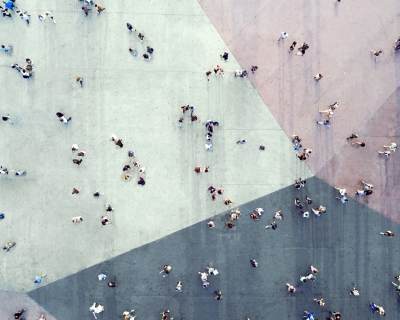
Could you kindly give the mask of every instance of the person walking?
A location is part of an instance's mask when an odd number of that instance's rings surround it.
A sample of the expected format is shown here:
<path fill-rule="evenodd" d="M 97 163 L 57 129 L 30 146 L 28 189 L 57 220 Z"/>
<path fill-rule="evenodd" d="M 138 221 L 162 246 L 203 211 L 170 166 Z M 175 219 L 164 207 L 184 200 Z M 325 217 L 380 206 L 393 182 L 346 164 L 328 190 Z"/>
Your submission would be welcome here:
<path fill-rule="evenodd" d="M 78 159 L 80 160 L 76 159 L 74 159 L 72 160 L 74 164 L 80 165 L 83 160 L 84 159 Z"/>
<path fill-rule="evenodd" d="M 169 265 L 164 265 L 163 270 L 160 271 L 159 274 L 164 273 L 163 277 L 167 277 L 172 269 L 173 268 Z"/>
<path fill-rule="evenodd" d="M 47 11 L 48 12 L 45 12 L 46 17 L 52 19 L 54 24 L 56 24 L 56 20 L 55 22 L 53 15 L 52 16 L 51 12 Z"/>
<path fill-rule="evenodd" d="M 137 52 L 135 48 L 130 47 L 129 50 L 130 53 L 134 56 L 138 55 L 137 54 Z"/>
<path fill-rule="evenodd" d="M 258 67 L 256 66 L 252 66 L 251 68 L 251 72 L 254 74 L 258 69 Z"/>
<path fill-rule="evenodd" d="M 221 300 L 222 298 L 222 292 L 220 291 L 216 291 L 214 292 L 215 296 L 216 301 L 217 300 Z"/>
<path fill-rule="evenodd" d="M 347 189 L 343 188 L 341 188 L 335 187 L 336 190 L 338 190 L 341 196 L 347 195 Z"/>
<path fill-rule="evenodd" d="M 298 42 L 294 41 L 293 42 L 289 48 L 289 53 L 293 51 L 294 51 L 295 46 L 296 48 L 297 43 Z"/>
<path fill-rule="evenodd" d="M 42 314 L 40 318 L 37 320 L 46 320 L 45 314 Z"/>
<path fill-rule="evenodd" d="M 330 125 L 330 123 L 329 119 L 325 119 L 322 121 L 317 121 L 317 124 L 319 124 L 323 125 L 327 127 L 330 127 L 329 123 Z"/>
<path fill-rule="evenodd" d="M 209 77 L 212 73 L 208 68 L 205 72 L 208 82 L 209 81 Z"/>
<path fill-rule="evenodd" d="M 2 116 L 2 120 L 10 123 L 12 124 L 14 123 L 10 120 L 12 119 L 9 115 L 8 113 L 6 116 Z"/>
<path fill-rule="evenodd" d="M 334 320 L 340 320 L 341 318 L 341 313 L 337 311 L 331 311 L 329 312 L 334 318 Z"/>
<path fill-rule="evenodd" d="M 79 194 L 82 189 L 82 186 L 81 188 L 77 189 L 79 188 L 73 188 L 72 190 L 72 194 Z"/>
<path fill-rule="evenodd" d="M 3 168 L 3 166 L 0 166 L 0 174 L 8 174 L 8 169 L 7 168 Z"/>
<path fill-rule="evenodd" d="M 314 320 L 314 312 L 309 312 L 306 310 L 304 310 L 305 315 L 302 317 L 309 320 Z"/>
<path fill-rule="evenodd" d="M 233 223 L 229 222 L 225 222 L 226 227 L 230 229 L 234 227 L 235 225 Z"/>
<path fill-rule="evenodd" d="M 228 59 L 229 53 L 227 52 L 225 52 L 219 56 L 225 61 L 229 60 Z"/>
<path fill-rule="evenodd" d="M 1 50 L 11 55 L 11 51 L 13 47 L 9 45 L 5 44 L 1 45 Z"/>
<path fill-rule="evenodd" d="M 58 112 L 55 114 L 59 117 L 59 121 L 64 123 L 65 124 L 66 124 L 73 118 L 71 117 L 67 119 L 64 115 L 63 113 L 59 112 Z"/>
<path fill-rule="evenodd" d="M 233 203 L 231 199 L 230 198 L 226 198 L 224 201 L 225 205 L 229 205 L 229 204 Z"/>
<path fill-rule="evenodd" d="M 107 212 L 115 211 L 115 209 L 110 205 L 112 204 L 109 204 L 105 205 L 105 207 Z"/>
<path fill-rule="evenodd" d="M 24 308 L 14 313 L 14 319 L 20 319 L 22 315 L 26 310 L 26 308 Z"/>
<path fill-rule="evenodd" d="M 44 274 L 40 276 L 35 276 L 34 283 L 39 284 L 42 282 L 42 278 L 43 278 L 47 275 L 45 274 Z"/>
<path fill-rule="evenodd" d="M 44 21 L 45 17 L 42 15 L 38 15 L 39 21 L 42 22 Z"/>
<path fill-rule="evenodd" d="M 101 219 L 101 223 L 103 226 L 113 223 L 106 217 L 108 216 L 102 216 Z"/>
<path fill-rule="evenodd" d="M 251 259 L 250 261 L 251 265 L 255 268 L 258 267 L 258 264 L 256 260 L 255 259 Z"/>
<path fill-rule="evenodd" d="M 80 87 L 83 87 L 83 78 L 79 77 L 76 77 L 76 83 L 78 83 L 82 86 Z"/>
<path fill-rule="evenodd" d="M 124 319 L 122 320 L 133 320 L 138 316 L 136 315 L 134 316 L 133 314 L 135 310 L 130 310 L 132 311 L 124 311 L 122 315 L 124 316 Z"/>
<path fill-rule="evenodd" d="M 355 285 L 353 285 L 353 289 L 351 291 L 350 289 L 350 293 L 349 291 L 350 295 L 352 295 L 356 297 L 359 297 L 359 291 L 357 290 Z"/>
<path fill-rule="evenodd" d="M 389 231 L 384 232 L 380 232 L 381 235 L 385 235 L 389 237 L 390 238 L 392 238 L 394 235 L 394 233 L 389 230 Z"/>
<path fill-rule="evenodd" d="M 104 306 L 100 304 L 97 304 L 95 301 L 92 306 L 91 306 L 89 310 L 90 310 L 90 311 L 93 315 L 96 320 L 97 320 L 96 314 L 99 313 L 103 312 L 104 310 Z"/>
<path fill-rule="evenodd" d="M 291 294 L 296 292 L 296 288 L 290 284 L 288 283 L 286 284 L 288 293 Z"/>
<path fill-rule="evenodd" d="M 316 268 L 311 265 L 310 267 L 312 275 L 313 274 L 317 274 L 319 272 L 317 268 Z"/>
<path fill-rule="evenodd" d="M 178 281 L 175 289 L 177 293 L 178 292 L 182 292 L 183 288 L 182 282 L 180 281 Z"/>
<path fill-rule="evenodd" d="M 136 29 L 132 27 L 133 26 L 129 23 L 126 24 L 129 32 L 132 33 L 134 31 L 136 31 Z"/>
<path fill-rule="evenodd" d="M 24 13 L 20 12 L 19 15 L 21 18 L 21 19 L 25 20 L 28 25 L 29 25 L 30 21 L 29 19 L 30 15 L 25 12 Z"/>
<path fill-rule="evenodd" d="M 397 148 L 397 144 L 393 142 L 390 146 L 384 146 L 386 145 L 382 146 L 385 148 L 389 148 L 391 150 L 389 151 L 395 152 Z"/>
<path fill-rule="evenodd" d="M 277 225 L 275 221 L 271 221 L 270 225 L 268 225 L 264 228 L 268 228 L 266 229 L 271 228 L 273 230 L 275 230 L 277 227 Z"/>
<path fill-rule="evenodd" d="M 76 216 L 78 217 L 74 217 L 73 216 L 72 221 L 74 224 L 78 224 L 83 221 L 83 218 L 80 216 Z"/>
<path fill-rule="evenodd" d="M 375 61 L 377 61 L 377 58 L 382 55 L 383 55 L 383 51 L 381 50 L 371 50 L 372 55 L 373 54 Z"/>
<path fill-rule="evenodd" d="M 356 134 L 352 134 L 346 137 L 348 138 L 345 139 L 353 139 L 358 138 L 358 135 Z"/>
<path fill-rule="evenodd" d="M 97 9 L 98 14 L 99 14 L 106 9 L 105 7 L 101 6 L 101 5 L 96 3 L 95 6 Z"/>
<path fill-rule="evenodd" d="M 278 40 L 279 41 L 282 39 L 284 39 L 289 36 L 288 35 L 286 32 L 281 32 L 281 34 Z"/>
<path fill-rule="evenodd" d="M 85 6 L 84 6 L 80 9 L 84 12 L 85 16 L 86 17 L 87 17 L 89 13 L 89 11 L 92 9 L 90 9 Z"/>
<path fill-rule="evenodd" d="M 212 221 L 208 221 L 210 222 L 207 222 L 208 227 L 210 228 L 214 228 L 215 227 L 215 223 Z"/>
<path fill-rule="evenodd" d="M 237 142 L 237 144 L 242 144 L 246 143 L 246 140 L 244 139 L 239 139 Z"/>
<path fill-rule="evenodd" d="M 73 144 L 71 148 L 72 150 L 72 152 L 74 152 L 78 150 L 79 148 L 77 144 Z"/>
<path fill-rule="evenodd" d="M 167 320 L 169 316 L 170 310 L 167 310 L 161 313 L 162 317 L 162 320 Z"/>
<path fill-rule="evenodd" d="M 343 202 L 343 204 L 347 202 L 348 202 L 348 200 L 345 195 L 340 196 L 342 197 L 336 197 L 336 199 L 341 201 L 342 204 Z"/>
<path fill-rule="evenodd" d="M 322 297 L 321 299 L 314 299 L 315 303 L 316 301 L 317 303 L 320 307 L 323 307 L 325 304 L 323 301 Z"/>
<path fill-rule="evenodd" d="M 97 191 L 93 194 L 94 198 L 98 198 L 101 196 L 99 195 L 104 195 L 104 193 L 99 193 L 101 192 Z"/>
<path fill-rule="evenodd" d="M 138 35 L 139 40 L 140 38 L 141 43 L 143 43 L 145 36 L 144 34 L 140 33 Z"/>
<path fill-rule="evenodd" d="M 382 154 L 386 157 L 384 158 L 389 158 L 390 154 L 391 156 L 391 151 L 378 151 L 379 154 Z"/>
<path fill-rule="evenodd" d="M 318 81 L 322 79 L 323 78 L 322 74 L 318 73 L 320 74 L 318 74 L 315 76 L 314 77 L 315 80 Z"/>
<path fill-rule="evenodd" d="M 357 142 L 353 142 L 350 144 L 360 146 L 361 147 L 365 147 L 365 145 L 366 145 L 364 141 L 355 141 Z"/>
<path fill-rule="evenodd" d="M 151 54 L 155 51 L 154 50 L 152 47 L 148 46 L 146 46 L 146 49 L 147 53 Z"/>
<path fill-rule="evenodd" d="M 144 53 L 146 54 L 143 54 L 143 58 L 142 59 L 146 60 L 144 61 L 149 61 L 151 58 L 148 54 Z"/>
<path fill-rule="evenodd" d="M 179 127 L 182 128 L 183 123 L 184 119 L 185 118 L 181 117 L 178 119 Z"/>

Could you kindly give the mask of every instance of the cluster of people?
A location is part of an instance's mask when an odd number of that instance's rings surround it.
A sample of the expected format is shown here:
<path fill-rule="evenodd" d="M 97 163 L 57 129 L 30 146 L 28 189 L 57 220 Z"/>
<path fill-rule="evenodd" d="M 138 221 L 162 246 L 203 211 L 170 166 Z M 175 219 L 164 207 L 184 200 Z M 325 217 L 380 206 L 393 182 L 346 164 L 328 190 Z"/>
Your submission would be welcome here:
<path fill-rule="evenodd" d="M 17 71 L 20 72 L 23 78 L 28 79 L 33 76 L 33 74 L 35 71 L 33 67 L 33 61 L 29 58 L 27 58 L 25 59 L 27 64 L 25 67 L 21 67 L 17 64 L 12 64 L 11 67 Z"/>
<path fill-rule="evenodd" d="M 203 288 L 207 288 L 209 284 L 207 281 L 209 275 L 218 275 L 219 273 L 217 269 L 211 267 L 207 267 L 205 271 L 199 272 L 198 273 L 200 276 L 202 283 Z"/>
<path fill-rule="evenodd" d="M 309 45 L 305 42 L 304 42 L 301 47 L 298 48 L 298 52 L 295 54 L 298 55 L 303 56 L 309 48 Z M 289 48 L 289 53 L 293 52 L 295 47 L 296 47 L 297 43 L 297 41 L 293 41 L 290 47 Z M 288 37 L 288 35 L 286 32 L 282 32 L 280 38 L 277 40 L 279 41 Z M 322 79 L 322 74 L 321 77 Z"/>
<path fill-rule="evenodd" d="M 14 5 L 15 1 L 16 0 L 6 0 L 8 1 L 3 1 L 3 2 L 5 6 L 4 9 L 1 5 L 0 7 L 2 14 L 3 17 L 7 17 L 11 18 L 11 11 L 15 10 L 13 9 L 18 7 Z"/>
<path fill-rule="evenodd" d="M 330 119 L 333 115 L 333 112 L 339 107 L 339 103 L 337 102 L 335 102 L 329 106 L 329 109 L 325 110 L 319 111 L 319 113 L 323 114 L 324 117 L 322 121 L 317 121 L 317 124 L 324 125 L 322 126 L 330 127 L 330 122 L 329 117 Z"/>
<path fill-rule="evenodd" d="M 300 151 L 302 147 L 302 144 L 300 143 L 302 140 L 297 134 L 293 134 L 292 137 L 292 143 L 295 151 Z M 312 150 L 307 148 L 304 148 L 302 154 L 296 154 L 296 158 L 297 157 L 302 161 L 308 160 L 307 159 L 312 152 Z M 265 149 L 265 145 L 263 149 L 261 145 L 259 149 L 263 150 Z"/>
<path fill-rule="evenodd" d="M 129 163 L 123 167 L 122 171 L 123 169 L 124 174 L 122 175 L 122 179 L 126 181 L 129 181 L 132 177 L 132 172 L 131 170 L 135 168 L 139 168 L 139 175 L 137 183 L 140 185 L 144 186 L 145 184 L 145 179 L 144 179 L 146 171 L 146 167 L 141 167 L 139 162 L 133 160 L 132 164 Z M 135 155 L 133 151 L 132 150 L 128 150 L 128 157 L 131 158 L 135 157 Z"/>
<path fill-rule="evenodd" d="M 0 8 L 3 17 L 7 17 L 11 18 L 12 16 L 11 12 L 15 9 L 17 9 L 17 6 L 15 6 L 15 0 L 8 0 L 3 2 L 5 6 L 5 7 L 0 6 Z M 15 12 L 21 19 L 25 20 L 28 25 L 29 25 L 30 21 L 30 19 L 29 21 L 30 15 L 26 12 L 28 11 L 23 12 L 19 10 L 15 11 Z"/>
<path fill-rule="evenodd" d="M 14 319 L 19 319 L 23 320 L 21 318 L 23 313 L 26 311 L 26 308 L 22 308 L 24 309 L 21 309 L 15 312 L 14 315 Z"/>
<path fill-rule="evenodd" d="M 183 115 L 188 111 L 190 110 L 190 123 L 195 122 L 199 119 L 198 118 L 196 114 L 193 114 L 195 109 L 194 105 L 185 105 L 181 107 L 181 108 Z M 181 129 L 184 121 L 184 117 L 182 115 L 178 120 L 179 126 Z"/>
<path fill-rule="evenodd" d="M 306 281 L 309 280 L 313 282 L 314 281 L 316 281 L 316 276 L 314 276 L 318 273 L 318 269 L 314 268 L 316 267 L 311 266 L 310 269 L 311 267 L 311 273 L 308 272 L 306 275 L 307 276 L 302 276 L 300 277 L 300 281 L 304 282 L 308 282 Z"/>
<path fill-rule="evenodd" d="M 216 188 L 213 186 L 211 186 L 206 190 L 210 191 L 212 200 L 214 201 L 218 198 L 217 195 L 217 194 L 222 195 L 224 194 L 224 189 L 220 187 L 221 188 Z"/>
<path fill-rule="evenodd" d="M 394 143 L 392 143 L 388 146 L 385 145 L 383 146 L 384 150 L 382 151 L 378 151 L 379 154 L 383 154 L 388 159 L 392 152 L 395 152 L 397 148 L 397 144 L 393 142 Z M 390 149 L 388 150 L 385 149 Z"/>
<path fill-rule="evenodd" d="M 213 146 L 212 139 L 213 133 L 215 129 L 214 128 L 219 126 L 219 122 L 218 121 L 214 121 L 211 119 L 210 119 L 205 122 L 205 126 L 208 132 L 207 131 L 206 138 L 206 143 L 205 145 L 206 151 L 212 151 Z"/>
<path fill-rule="evenodd" d="M 86 3 L 86 5 L 82 7 L 81 8 L 81 9 L 84 13 L 86 17 L 89 15 L 89 11 L 91 11 L 92 10 L 88 8 L 88 5 L 94 5 L 96 9 L 98 14 L 99 14 L 106 9 L 106 8 L 99 4 L 94 2 L 93 0 L 78 0 Z"/>
<path fill-rule="evenodd" d="M 146 49 L 146 53 L 144 53 L 142 59 L 146 60 L 144 61 L 149 61 L 151 58 L 152 53 L 153 55 L 154 49 L 150 46 L 148 45 L 144 48 Z M 129 23 L 126 24 L 126 25 L 129 32 L 132 33 L 132 32 L 136 32 L 136 28 L 135 28 Z M 134 56 L 138 55 L 137 54 L 137 49 L 133 47 L 130 47 L 129 50 L 130 54 Z M 139 32 L 138 35 L 138 37 L 142 44 L 143 44 L 145 37 L 145 36 L 143 33 Z"/>
<path fill-rule="evenodd" d="M 10 172 L 13 172 L 15 176 L 23 176 L 27 174 L 26 170 L 21 170 L 17 171 L 11 170 Z M 8 175 L 9 173 L 9 170 L 6 168 L 2 168 L 4 167 L 0 166 L 0 174 L 4 174 Z"/>

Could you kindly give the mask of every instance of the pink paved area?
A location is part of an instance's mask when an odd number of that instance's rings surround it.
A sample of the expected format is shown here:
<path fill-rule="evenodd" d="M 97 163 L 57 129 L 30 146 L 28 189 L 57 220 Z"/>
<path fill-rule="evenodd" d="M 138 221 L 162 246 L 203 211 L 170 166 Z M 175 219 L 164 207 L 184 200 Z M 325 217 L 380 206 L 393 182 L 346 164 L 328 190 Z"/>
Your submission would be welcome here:
<path fill-rule="evenodd" d="M 398 155 L 396 154 L 386 161 L 378 157 L 377 151 L 385 144 L 398 141 L 399 132 L 395 130 L 399 123 L 397 112 L 398 106 L 396 90 L 400 83 L 400 53 L 393 50 L 394 42 L 400 34 L 398 19 L 400 12 L 400 2 L 393 0 L 378 1 L 370 0 L 364 2 L 346 1 L 337 4 L 333 1 L 255 1 L 223 0 L 216 2 L 209 0 L 198 1 L 243 69 L 249 70 L 253 64 L 260 69 L 248 77 L 289 137 L 295 132 L 302 138 L 303 147 L 314 149 L 308 163 L 313 172 L 331 184 L 341 184 L 350 188 L 352 193 L 361 179 L 371 179 L 376 189 L 375 194 L 361 201 L 394 220 L 399 196 L 393 188 L 398 176 Z M 319 126 L 315 122 L 323 118 L 317 111 L 325 109 L 336 100 L 340 105 L 331 119 L 331 128 Z M 351 133 L 361 133 L 367 144 L 365 150 L 350 150 L 345 137 Z M 298 56 L 288 52 L 291 41 L 306 42 L 311 46 L 304 56 Z M 382 49 L 384 54 L 374 62 L 370 49 Z M 282 31 L 288 32 L 289 37 L 277 42 Z M 325 76 L 318 82 L 313 79 L 318 72 Z"/>

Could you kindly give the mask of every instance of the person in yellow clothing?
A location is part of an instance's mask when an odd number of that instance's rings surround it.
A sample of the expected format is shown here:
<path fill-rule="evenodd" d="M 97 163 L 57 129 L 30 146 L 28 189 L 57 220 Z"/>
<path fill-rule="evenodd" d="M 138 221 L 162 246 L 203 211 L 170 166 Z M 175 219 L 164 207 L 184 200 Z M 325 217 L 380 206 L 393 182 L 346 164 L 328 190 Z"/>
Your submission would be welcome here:
<path fill-rule="evenodd" d="M 95 6 L 97 9 L 98 14 L 99 14 L 104 10 L 107 8 L 103 7 L 99 4 L 95 4 Z"/>

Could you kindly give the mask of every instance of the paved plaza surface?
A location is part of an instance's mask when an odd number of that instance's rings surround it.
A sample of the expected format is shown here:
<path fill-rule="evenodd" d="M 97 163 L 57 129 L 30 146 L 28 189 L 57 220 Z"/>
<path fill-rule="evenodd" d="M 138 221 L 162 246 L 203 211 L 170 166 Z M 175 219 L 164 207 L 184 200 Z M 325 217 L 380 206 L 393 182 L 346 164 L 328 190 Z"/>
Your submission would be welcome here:
<path fill-rule="evenodd" d="M 368 305 L 372 300 L 386 309 L 386 320 L 400 317 L 396 293 L 391 283 L 399 273 L 399 193 L 395 188 L 399 175 L 399 161 L 396 152 L 387 160 L 377 156 L 382 145 L 398 141 L 399 58 L 391 47 L 400 33 L 397 22 L 400 8 L 396 1 L 368 1 L 361 7 L 350 0 L 342 3 L 250 1 L 167 0 L 104 2 L 106 9 L 98 16 L 93 5 L 87 19 L 81 9 L 82 1 L 16 1 L 18 8 L 31 14 L 30 26 L 16 16 L 1 19 L 2 43 L 13 45 L 12 56 L 0 52 L 2 113 L 9 113 L 14 123 L 1 122 L 0 164 L 10 170 L 27 170 L 27 176 L 0 175 L 1 210 L 6 216 L 0 223 L 0 242 L 16 241 L 16 247 L 2 255 L 0 319 L 12 319 L 14 311 L 27 306 L 26 319 L 39 319 L 44 309 L 49 319 L 93 319 L 88 309 L 94 301 L 104 304 L 106 311 L 96 316 L 100 319 L 120 319 L 124 310 L 135 309 L 139 319 L 160 319 L 160 312 L 169 308 L 174 319 L 233 319 L 301 318 L 303 310 L 316 311 L 316 319 L 326 319 L 329 310 L 341 311 L 344 319 L 375 318 Z M 146 186 L 137 186 L 138 171 L 133 171 L 132 182 L 121 179 L 129 148 L 135 151 L 136 161 L 146 168 Z M 302 219 L 292 202 L 297 195 L 304 203 L 306 194 L 314 200 L 313 206 L 326 205 L 327 213 L 318 218 Z M 315 125 L 319 112 L 337 100 L 340 104 L 329 129 Z M 290 139 L 293 132 L 301 136 L 303 146 L 314 150 L 307 162 L 297 160 Z M 10 67 L 13 62 L 23 66 L 27 56 L 34 61 L 35 77 L 26 80 Z M 211 118 L 220 123 L 213 134 L 213 151 L 205 152 L 205 121 Z M 188 114 L 179 129 L 180 105 L 194 104 L 199 121 L 190 124 Z M 374 184 L 374 194 L 366 198 L 352 196 L 362 179 Z M 209 278 L 210 286 L 203 290 L 198 272 L 213 265 L 221 274 Z M 303 57 L 288 54 L 291 41 L 308 42 L 311 47 Z M 87 152 L 80 167 L 72 163 L 71 145 L 76 143 Z M 243 214 L 232 229 L 224 227 L 230 209 L 239 207 Z M 308 271 L 311 264 L 320 270 L 315 283 L 300 283 L 298 279 Z M 364 149 L 352 147 L 345 137 L 355 132 L 368 144 Z M 285 216 L 276 230 L 264 229 L 279 208 Z M 102 271 L 117 278 L 117 288 L 110 288 L 96 277 Z M 249 69 L 256 64 L 260 69 L 246 79 L 232 77 L 236 69 Z M 336 185 L 349 188 L 349 203 L 341 204 L 337 199 Z M 218 64 L 225 68 L 225 77 L 211 75 L 208 82 L 204 72 Z M 213 202 L 207 189 L 211 185 L 224 188 L 226 193 Z M 100 222 L 108 202 L 116 209 L 107 215 L 113 223 L 103 227 Z M 144 43 L 126 29 L 127 21 L 146 36 Z M 248 216 L 257 206 L 266 209 L 259 222 Z M 154 48 L 153 58 L 147 62 L 141 58 L 147 44 Z M 47 19 L 41 24 L 36 16 L 50 10 L 57 23 Z M 60 111 L 73 118 L 67 125 L 60 123 L 55 114 Z M 295 190 L 292 183 L 300 177 L 307 179 L 306 188 Z M 109 141 L 112 133 L 124 140 L 122 150 Z M 385 54 L 375 62 L 368 50 L 381 48 Z M 172 265 L 172 273 L 165 278 L 158 274 L 164 264 Z M 285 286 L 287 282 L 297 286 L 296 295 L 288 296 Z M 360 291 L 359 299 L 347 294 L 354 282 Z M 195 166 L 209 166 L 211 172 L 196 174 L 193 170 Z M 47 274 L 40 286 L 33 283 L 35 275 Z M 78 225 L 71 224 L 71 217 L 82 215 L 84 221 Z M 378 234 L 388 229 L 397 235 L 391 239 Z M 175 293 L 176 281 L 183 281 L 183 293 Z M 313 299 L 323 297 L 326 305 L 320 309 Z M 214 300 L 214 290 L 223 291 L 223 300 Z M 231 53 L 226 63 L 218 57 L 224 51 Z M 277 43 L 281 31 L 288 31 L 289 37 Z M 83 88 L 74 82 L 77 75 L 85 79 Z M 84 187 L 78 196 L 70 194 L 73 187 Z M 319 71 L 325 76 L 319 83 L 312 78 Z M 259 261 L 259 268 L 250 267 L 251 257 Z M 136 47 L 139 56 L 133 57 L 127 48 Z M 214 219 L 217 228 L 209 229 L 206 222 Z M 98 199 L 92 197 L 96 189 L 105 194 Z M 229 197 L 234 203 L 227 207 L 223 200 Z M 242 137 L 248 141 L 242 145 L 235 143 Z M 267 146 L 265 151 L 257 150 L 260 144 Z"/>

